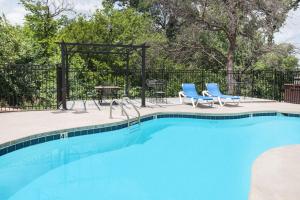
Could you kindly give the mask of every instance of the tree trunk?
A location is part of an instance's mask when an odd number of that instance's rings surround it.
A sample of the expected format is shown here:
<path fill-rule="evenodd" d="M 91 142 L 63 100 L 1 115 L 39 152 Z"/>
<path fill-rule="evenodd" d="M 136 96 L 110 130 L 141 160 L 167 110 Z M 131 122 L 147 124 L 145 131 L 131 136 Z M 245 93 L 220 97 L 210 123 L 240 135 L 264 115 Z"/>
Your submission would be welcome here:
<path fill-rule="evenodd" d="M 234 78 L 233 74 L 234 60 L 235 46 L 235 42 L 233 39 L 229 44 L 229 48 L 227 54 L 226 73 L 227 71 L 227 89 L 229 94 L 233 94 L 234 90 L 234 86 L 233 84 Z"/>
<path fill-rule="evenodd" d="M 229 20 L 227 36 L 229 44 L 229 46 L 227 54 L 227 61 L 226 65 L 227 77 L 227 85 L 228 93 L 232 95 L 234 91 L 234 87 L 233 83 L 234 79 L 233 73 L 234 63 L 235 58 L 234 58 L 236 47 L 236 42 L 238 26 L 238 20 L 239 20 L 237 8 L 238 8 L 238 1 L 234 0 L 231 0 L 227 2 L 228 10 L 227 8 Z"/>
<path fill-rule="evenodd" d="M 270 11 L 266 11 L 266 23 L 268 31 L 267 32 L 267 42 L 268 46 L 272 46 L 274 42 L 274 36 L 275 26 L 273 25 L 271 12 Z"/>

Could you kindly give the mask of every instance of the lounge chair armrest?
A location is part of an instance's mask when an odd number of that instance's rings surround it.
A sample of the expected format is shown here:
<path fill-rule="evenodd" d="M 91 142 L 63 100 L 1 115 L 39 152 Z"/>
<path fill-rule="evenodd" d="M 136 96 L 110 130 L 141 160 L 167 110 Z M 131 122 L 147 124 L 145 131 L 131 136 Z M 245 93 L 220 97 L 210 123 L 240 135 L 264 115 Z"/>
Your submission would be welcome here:
<path fill-rule="evenodd" d="M 184 95 L 183 91 L 180 91 L 178 94 L 180 95 L 178 96 L 185 97 L 185 93 Z"/>
<path fill-rule="evenodd" d="M 202 90 L 202 95 L 205 96 L 209 96 L 210 97 L 211 96 L 208 91 L 204 90 L 203 92 Z"/>
<path fill-rule="evenodd" d="M 182 97 L 185 97 L 184 93 L 182 92 L 184 91 L 181 91 L 177 94 L 179 95 L 179 99 L 181 104 L 183 103 L 183 101 Z"/>

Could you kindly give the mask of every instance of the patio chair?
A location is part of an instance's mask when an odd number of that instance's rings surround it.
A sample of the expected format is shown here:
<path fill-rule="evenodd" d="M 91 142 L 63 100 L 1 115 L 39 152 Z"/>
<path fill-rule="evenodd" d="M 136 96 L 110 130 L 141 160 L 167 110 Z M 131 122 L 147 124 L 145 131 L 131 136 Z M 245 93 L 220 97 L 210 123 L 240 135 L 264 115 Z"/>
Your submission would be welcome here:
<path fill-rule="evenodd" d="M 167 101 L 165 89 L 165 81 L 161 80 L 152 79 L 148 79 L 147 81 L 146 79 L 146 84 L 149 90 L 150 98 L 155 98 L 153 100 L 155 99 L 155 103 L 167 103 Z"/>
<path fill-rule="evenodd" d="M 82 101 L 84 108 L 85 112 L 87 109 L 86 104 L 89 99 L 91 99 L 96 107 L 100 112 L 100 106 L 97 104 L 96 99 L 97 98 L 95 92 L 89 91 L 82 95 L 78 95 L 76 99 L 76 97 L 70 96 L 71 97 L 67 99 L 70 101 L 72 101 L 72 104 L 70 108 L 68 108 L 72 111 L 75 106 L 76 102 L 81 101 Z"/>
<path fill-rule="evenodd" d="M 218 102 L 219 102 L 220 106 L 224 106 L 225 104 L 229 102 L 234 103 L 239 106 L 240 98 L 239 96 L 226 95 L 222 94 L 217 83 L 208 83 L 207 82 L 206 87 L 207 90 L 202 92 L 202 95 L 205 95 L 211 97 L 217 98 Z"/>
<path fill-rule="evenodd" d="M 189 83 L 183 83 L 182 86 L 182 90 L 184 91 L 180 91 L 179 94 L 180 103 L 183 103 L 183 101 L 182 97 L 190 99 L 194 108 L 199 104 L 197 103 L 210 103 L 210 106 L 213 107 L 213 104 L 214 102 L 212 97 L 210 97 L 199 95 L 197 91 L 196 90 L 195 84 Z"/>

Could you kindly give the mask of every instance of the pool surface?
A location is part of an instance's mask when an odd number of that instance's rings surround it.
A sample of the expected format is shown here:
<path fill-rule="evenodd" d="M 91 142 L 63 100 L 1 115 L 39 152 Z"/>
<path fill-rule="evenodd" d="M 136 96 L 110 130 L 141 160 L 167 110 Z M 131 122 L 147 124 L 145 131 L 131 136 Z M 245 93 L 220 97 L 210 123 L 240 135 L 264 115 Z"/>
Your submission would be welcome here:
<path fill-rule="evenodd" d="M 76 137 L 54 141 L 32 146 L 6 154 L 0 157 L 0 199 L 22 200 L 26 199 L 55 200 L 61 199 L 68 200 L 96 199 L 107 200 L 213 200 L 248 200 L 252 164 L 257 157 L 268 149 L 285 145 L 300 143 L 300 118 L 279 116 L 265 116 L 240 119 L 222 120 L 214 120 L 179 118 L 165 118 L 152 120 L 127 128 L 98 134 Z"/>

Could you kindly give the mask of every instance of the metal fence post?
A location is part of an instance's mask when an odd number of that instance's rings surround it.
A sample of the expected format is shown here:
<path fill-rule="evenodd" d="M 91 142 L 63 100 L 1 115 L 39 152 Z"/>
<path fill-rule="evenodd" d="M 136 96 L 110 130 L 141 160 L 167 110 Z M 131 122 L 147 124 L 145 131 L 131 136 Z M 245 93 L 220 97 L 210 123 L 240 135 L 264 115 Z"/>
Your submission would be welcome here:
<path fill-rule="evenodd" d="M 129 52 L 127 52 L 126 57 L 126 68 L 125 77 L 126 75 L 125 80 L 125 96 L 129 97 Z"/>
<path fill-rule="evenodd" d="M 66 47 L 63 41 L 61 44 L 61 79 L 61 96 L 62 108 L 65 110 L 67 110 L 67 93 L 66 70 L 67 61 L 66 58 Z"/>
<path fill-rule="evenodd" d="M 61 91 L 62 85 L 62 70 L 61 65 L 57 64 L 56 67 L 56 85 L 57 99 L 56 97 L 57 101 L 57 105 L 56 106 L 58 110 L 60 106 L 62 101 L 62 89 Z"/>
<path fill-rule="evenodd" d="M 254 80 L 255 76 L 254 73 L 255 73 L 253 69 L 252 71 L 252 77 L 251 90 L 251 97 L 254 97 Z"/>
<path fill-rule="evenodd" d="M 202 84 L 201 82 L 202 86 L 202 91 L 205 90 L 205 86 L 204 77 L 204 69 L 205 68 L 201 67 L 201 80 Z"/>
<path fill-rule="evenodd" d="M 276 69 L 274 69 L 273 72 L 273 100 L 279 100 L 275 97 L 277 97 L 275 90 L 276 90 Z"/>
<path fill-rule="evenodd" d="M 146 48 L 145 44 L 143 44 L 142 49 L 142 65 L 141 74 L 142 82 L 141 99 L 141 107 L 146 107 L 145 95 L 146 87 L 146 73 L 145 75 L 146 71 Z"/>

